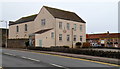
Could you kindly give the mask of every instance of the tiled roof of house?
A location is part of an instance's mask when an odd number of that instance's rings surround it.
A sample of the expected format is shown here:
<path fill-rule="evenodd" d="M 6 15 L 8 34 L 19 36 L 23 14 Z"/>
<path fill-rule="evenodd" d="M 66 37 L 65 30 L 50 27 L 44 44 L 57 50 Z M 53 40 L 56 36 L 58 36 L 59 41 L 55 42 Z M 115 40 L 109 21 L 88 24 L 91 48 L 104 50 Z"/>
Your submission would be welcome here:
<path fill-rule="evenodd" d="M 72 12 L 59 9 L 49 7 L 45 6 L 42 7 L 45 7 L 51 14 L 52 16 L 53 14 L 53 17 L 61 19 L 69 20 L 74 21 L 85 23 L 87 23 L 79 17 L 76 13 Z M 26 16 L 28 17 L 23 17 L 18 20 L 14 22 L 10 21 L 9 23 L 11 23 L 8 25 L 11 25 L 23 23 L 31 21 L 35 21 L 34 20 L 38 14 L 34 14 L 36 15 Z"/>
<path fill-rule="evenodd" d="M 100 34 L 86 34 L 86 38 L 89 39 L 93 39 L 106 38 L 120 38 L 120 33 L 104 33 Z"/>
<path fill-rule="evenodd" d="M 8 22 L 11 24 L 8 25 L 20 24 L 18 23 L 23 23 L 31 21 L 35 21 L 34 20 L 38 14 L 34 14 L 36 15 L 26 16 L 28 17 L 23 17 L 18 20 L 14 22 L 12 21 Z"/>
<path fill-rule="evenodd" d="M 53 29 L 53 28 L 49 29 L 45 29 L 38 31 L 32 34 L 40 34 L 44 33 Z"/>
<path fill-rule="evenodd" d="M 79 17 L 76 13 L 72 12 L 59 9 L 55 8 L 50 8 L 52 7 L 43 6 L 56 18 L 68 20 L 80 22 L 85 23 L 87 23 Z"/>

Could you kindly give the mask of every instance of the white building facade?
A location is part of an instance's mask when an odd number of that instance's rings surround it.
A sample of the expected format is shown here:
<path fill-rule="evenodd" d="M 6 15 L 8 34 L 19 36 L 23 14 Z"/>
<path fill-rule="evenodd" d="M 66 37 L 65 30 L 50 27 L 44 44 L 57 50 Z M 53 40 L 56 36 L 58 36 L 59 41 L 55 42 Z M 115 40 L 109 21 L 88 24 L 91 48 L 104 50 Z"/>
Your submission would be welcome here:
<path fill-rule="evenodd" d="M 49 7 L 45 6 L 43 6 L 38 14 L 26 17 L 24 17 L 14 22 L 11 22 L 10 25 L 10 30 L 12 30 L 8 32 L 10 33 L 9 35 L 9 39 L 24 39 L 22 38 L 30 39 L 30 45 L 32 46 L 39 47 L 43 47 L 60 46 L 64 46 L 75 47 L 75 43 L 78 42 L 86 42 L 86 22 L 79 17 L 78 15 L 73 12 L 71 12 L 59 9 Z"/>

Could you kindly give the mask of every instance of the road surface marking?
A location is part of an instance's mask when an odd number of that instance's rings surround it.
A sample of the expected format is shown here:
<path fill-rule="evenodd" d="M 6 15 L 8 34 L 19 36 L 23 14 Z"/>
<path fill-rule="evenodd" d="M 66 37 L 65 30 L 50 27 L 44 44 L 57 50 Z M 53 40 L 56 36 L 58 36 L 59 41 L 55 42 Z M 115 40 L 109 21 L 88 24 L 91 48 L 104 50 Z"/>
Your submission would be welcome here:
<path fill-rule="evenodd" d="M 64 67 L 56 64 L 55 64 L 50 64 L 57 67 Z"/>
<path fill-rule="evenodd" d="M 4 54 L 12 56 L 17 56 L 9 53 L 8 53 L 2 53 Z"/>
<path fill-rule="evenodd" d="M 35 59 L 22 56 L 18 56 L 8 53 L 2 53 L 4 54 L 12 56 L 18 57 L 30 60 L 38 62 L 40 62 L 40 60 Z"/>

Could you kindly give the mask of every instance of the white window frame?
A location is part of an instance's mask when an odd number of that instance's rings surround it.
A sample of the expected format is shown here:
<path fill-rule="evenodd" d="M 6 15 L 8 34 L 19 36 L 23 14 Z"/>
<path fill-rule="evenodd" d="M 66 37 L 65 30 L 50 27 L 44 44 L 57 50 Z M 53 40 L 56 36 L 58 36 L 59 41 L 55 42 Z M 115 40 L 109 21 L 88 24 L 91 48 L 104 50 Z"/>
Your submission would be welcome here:
<path fill-rule="evenodd" d="M 78 40 L 77 39 L 77 37 L 76 39 L 77 35 L 74 35 L 74 41 Z"/>
<path fill-rule="evenodd" d="M 62 41 L 62 34 L 59 34 L 59 41 Z"/>
<path fill-rule="evenodd" d="M 51 32 L 51 38 L 54 38 L 54 32 Z"/>
<path fill-rule="evenodd" d="M 44 26 L 46 25 L 46 19 L 41 19 L 41 25 Z"/>
<path fill-rule="evenodd" d="M 83 25 L 80 25 L 80 31 L 84 30 L 83 29 Z"/>
<path fill-rule="evenodd" d="M 67 30 L 70 30 L 70 23 L 67 23 Z"/>
<path fill-rule="evenodd" d="M 76 31 L 77 26 L 78 25 L 74 24 L 74 31 Z"/>
<path fill-rule="evenodd" d="M 67 35 L 67 41 L 70 41 L 70 35 Z"/>
<path fill-rule="evenodd" d="M 62 29 L 62 22 L 59 22 L 59 29 Z"/>
<path fill-rule="evenodd" d="M 80 41 L 83 41 L 83 36 L 80 36 Z"/>

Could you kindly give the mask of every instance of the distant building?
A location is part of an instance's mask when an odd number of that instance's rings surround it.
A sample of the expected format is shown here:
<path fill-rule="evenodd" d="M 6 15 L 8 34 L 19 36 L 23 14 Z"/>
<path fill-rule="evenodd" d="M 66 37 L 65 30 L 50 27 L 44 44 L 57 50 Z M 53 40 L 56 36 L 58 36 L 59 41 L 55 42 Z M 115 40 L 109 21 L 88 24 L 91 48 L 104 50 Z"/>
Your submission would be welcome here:
<path fill-rule="evenodd" d="M 94 34 L 86 34 L 86 41 L 89 42 L 90 42 L 91 46 L 97 46 L 110 47 L 120 47 L 120 33 L 112 33 L 106 32 L 108 33 Z"/>
<path fill-rule="evenodd" d="M 29 39 L 30 37 L 30 45 L 32 46 L 39 47 L 43 47 L 58 46 L 62 46 L 67 45 L 65 46 L 70 46 L 70 47 L 75 45 L 76 42 L 86 42 L 86 22 L 77 15 L 76 13 L 72 12 L 59 9 L 49 7 L 45 6 L 43 6 L 38 14 L 37 14 L 30 16 L 26 17 L 22 17 L 22 18 L 14 22 L 11 22 L 10 20 L 9 35 L 9 39 L 26 39 L 24 38 Z"/>
<path fill-rule="evenodd" d="M 1 46 L 5 47 L 6 46 L 6 42 L 8 41 L 6 41 L 8 38 L 8 29 L 0 28 L 0 47 L 3 47 Z"/>

